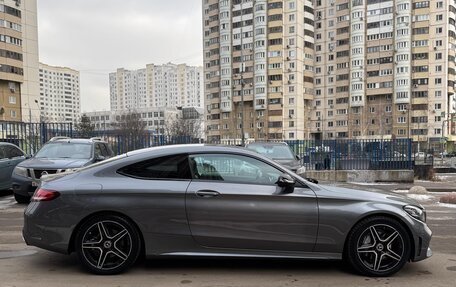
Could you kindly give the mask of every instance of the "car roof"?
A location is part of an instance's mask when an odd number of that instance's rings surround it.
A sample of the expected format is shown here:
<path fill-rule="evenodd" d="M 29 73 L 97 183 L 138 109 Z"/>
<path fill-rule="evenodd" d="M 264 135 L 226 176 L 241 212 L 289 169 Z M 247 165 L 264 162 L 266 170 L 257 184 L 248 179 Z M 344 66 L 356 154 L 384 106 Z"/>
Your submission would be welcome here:
<path fill-rule="evenodd" d="M 206 144 L 178 144 L 176 145 L 172 145 L 152 147 L 133 151 L 126 153 L 129 157 L 153 152 L 157 154 L 166 154 L 189 153 L 214 152 L 240 153 L 253 155 L 258 156 L 258 154 L 243 147 L 233 146 L 220 145 Z"/>
<path fill-rule="evenodd" d="M 57 139 L 52 141 L 48 141 L 47 144 L 50 143 L 85 143 L 89 144 L 97 142 L 103 143 L 107 143 L 106 142 L 99 140 L 88 139 L 78 138 L 68 138 L 66 139 Z"/>
<path fill-rule="evenodd" d="M 7 145 L 11 146 L 18 147 L 18 146 L 12 143 L 6 142 L 0 142 L 0 145 Z"/>
<path fill-rule="evenodd" d="M 248 144 L 245 146 L 254 145 L 271 146 L 277 146 L 282 145 L 280 146 L 284 145 L 288 146 L 289 145 L 285 142 L 253 142 Z"/>

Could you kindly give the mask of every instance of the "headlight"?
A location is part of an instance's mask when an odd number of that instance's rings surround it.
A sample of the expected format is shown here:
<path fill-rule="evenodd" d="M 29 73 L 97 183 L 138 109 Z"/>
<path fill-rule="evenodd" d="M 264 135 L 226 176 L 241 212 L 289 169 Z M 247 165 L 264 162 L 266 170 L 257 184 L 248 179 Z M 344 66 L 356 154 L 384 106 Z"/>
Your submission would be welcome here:
<path fill-rule="evenodd" d="M 13 171 L 14 174 L 24 177 L 29 177 L 27 173 L 27 169 L 23 167 L 20 167 L 16 166 Z"/>
<path fill-rule="evenodd" d="M 301 167 L 299 167 L 296 172 L 296 174 L 300 175 L 304 175 L 306 171 L 305 167 L 303 166 Z"/>
<path fill-rule="evenodd" d="M 416 206 L 408 205 L 406 206 L 404 206 L 404 210 L 412 217 L 423 222 L 426 222 L 426 212 L 422 209 Z"/>

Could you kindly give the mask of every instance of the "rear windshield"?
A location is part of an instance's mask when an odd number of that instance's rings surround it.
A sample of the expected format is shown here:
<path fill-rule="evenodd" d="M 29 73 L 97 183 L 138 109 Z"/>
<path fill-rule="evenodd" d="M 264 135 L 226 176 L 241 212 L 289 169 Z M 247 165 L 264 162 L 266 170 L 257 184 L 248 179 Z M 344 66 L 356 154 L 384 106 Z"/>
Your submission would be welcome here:
<path fill-rule="evenodd" d="M 277 160 L 278 159 L 295 159 L 294 155 L 290 149 L 287 145 L 264 145 L 254 144 L 256 145 L 251 145 L 247 146 L 247 148 L 267 157 L 273 159 Z"/>
<path fill-rule="evenodd" d="M 39 158 L 50 158 L 55 159 L 60 158 L 83 159 L 90 159 L 92 156 L 92 145 L 84 143 L 77 143 L 60 142 L 56 143 L 49 143 L 43 146 L 34 157 Z"/>

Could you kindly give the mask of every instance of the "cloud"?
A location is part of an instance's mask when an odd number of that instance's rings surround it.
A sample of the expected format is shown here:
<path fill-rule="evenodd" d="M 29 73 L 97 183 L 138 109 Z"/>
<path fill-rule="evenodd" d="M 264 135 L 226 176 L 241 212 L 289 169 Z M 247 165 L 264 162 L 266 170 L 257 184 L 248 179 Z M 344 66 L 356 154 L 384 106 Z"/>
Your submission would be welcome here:
<path fill-rule="evenodd" d="M 49 65 L 66 66 L 81 71 L 81 99 L 82 111 L 109 109 L 109 89 L 108 74 L 121 67 L 129 69 L 136 69 L 141 68 L 150 63 L 160 64 L 169 62 L 182 63 L 193 65 L 202 65 L 203 58 L 202 45 L 202 31 L 201 0 L 132 0 L 128 1 L 114 0 L 38 0 L 38 21 L 40 61 Z"/>

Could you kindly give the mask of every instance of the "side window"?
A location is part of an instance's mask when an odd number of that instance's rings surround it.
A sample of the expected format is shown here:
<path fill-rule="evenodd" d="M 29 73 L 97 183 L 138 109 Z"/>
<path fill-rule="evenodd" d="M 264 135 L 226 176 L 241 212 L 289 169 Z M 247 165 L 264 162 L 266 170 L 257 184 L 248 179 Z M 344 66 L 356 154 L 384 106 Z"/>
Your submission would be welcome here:
<path fill-rule="evenodd" d="M 161 157 L 139 162 L 122 168 L 118 170 L 118 173 L 128 176 L 137 178 L 146 179 L 191 179 L 189 167 L 187 157 L 186 155 L 173 155 L 169 156 Z"/>
<path fill-rule="evenodd" d="M 245 156 L 225 154 L 205 154 L 203 155 L 192 155 L 189 160 L 192 172 L 192 176 L 194 179 L 207 180 L 222 181 L 238 183 L 255 184 L 261 184 L 272 185 L 276 183 L 279 177 L 283 172 L 268 164 L 253 158 Z"/>
<path fill-rule="evenodd" d="M 5 146 L 4 148 L 5 157 L 8 158 L 20 157 L 24 155 L 19 149 L 13 146 Z"/>
<path fill-rule="evenodd" d="M 95 157 L 99 156 L 103 156 L 100 146 L 100 144 L 96 143 L 94 149 L 95 147 L 94 153 Z"/>
<path fill-rule="evenodd" d="M 1 160 L 6 158 L 4 152 L 4 147 L 2 146 L 0 146 L 0 160 Z"/>
<path fill-rule="evenodd" d="M 110 157 L 112 157 L 114 155 L 112 150 L 109 145 L 110 144 L 105 144 L 105 147 L 107 151 L 107 155 Z"/>
<path fill-rule="evenodd" d="M 104 144 L 99 144 L 101 151 L 102 156 L 107 157 L 105 158 L 109 157 L 109 154 L 106 148 L 106 145 Z"/>

